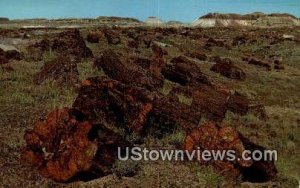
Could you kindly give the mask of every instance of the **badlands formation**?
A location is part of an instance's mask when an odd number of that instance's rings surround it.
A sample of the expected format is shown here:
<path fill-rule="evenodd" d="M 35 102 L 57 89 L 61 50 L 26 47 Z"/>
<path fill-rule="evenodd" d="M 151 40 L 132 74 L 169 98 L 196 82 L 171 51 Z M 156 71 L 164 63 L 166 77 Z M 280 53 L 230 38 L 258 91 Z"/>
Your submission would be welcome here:
<path fill-rule="evenodd" d="M 261 13 L 253 13 L 244 15 L 234 14 L 224 14 L 214 13 L 210 13 L 206 15 L 199 18 L 192 23 L 192 26 L 205 27 L 203 28 L 214 27 L 241 27 L 245 26 L 260 27 L 271 27 L 292 26 L 300 26 L 300 20 L 297 18 L 291 15 L 287 14 L 269 14 L 269 15 Z"/>

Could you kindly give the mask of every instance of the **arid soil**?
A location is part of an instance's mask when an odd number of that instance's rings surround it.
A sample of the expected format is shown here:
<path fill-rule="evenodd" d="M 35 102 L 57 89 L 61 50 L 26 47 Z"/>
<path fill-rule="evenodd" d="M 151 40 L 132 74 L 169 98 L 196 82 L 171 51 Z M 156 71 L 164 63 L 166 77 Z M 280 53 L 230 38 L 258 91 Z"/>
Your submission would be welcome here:
<path fill-rule="evenodd" d="M 300 103 L 300 27 L 264 28 L 210 28 L 125 26 L 86 27 L 78 29 L 52 28 L 0 29 L 0 146 L 0 186 L 7 187 L 257 187 L 298 187 L 299 173 Z M 270 149 L 278 151 L 278 161 L 273 162 L 257 161 L 193 161 L 149 162 L 121 161 L 117 160 L 117 147 L 127 147 L 137 146 L 158 149 L 181 149 L 192 150 L 196 148 L 206 149 L 235 150 L 239 156 L 243 150 L 259 150 Z"/>

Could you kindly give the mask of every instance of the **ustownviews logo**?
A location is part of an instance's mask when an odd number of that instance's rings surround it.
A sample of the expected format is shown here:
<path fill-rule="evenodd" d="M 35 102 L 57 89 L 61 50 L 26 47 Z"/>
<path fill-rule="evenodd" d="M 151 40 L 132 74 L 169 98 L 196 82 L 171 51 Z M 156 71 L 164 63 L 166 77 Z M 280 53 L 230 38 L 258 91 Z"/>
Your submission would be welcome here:
<path fill-rule="evenodd" d="M 234 150 L 202 150 L 199 148 L 191 151 L 187 150 L 169 149 L 152 149 L 137 147 L 131 147 L 133 148 L 126 147 L 126 149 L 118 147 L 118 159 L 122 161 L 130 160 L 137 161 L 142 161 L 140 160 L 149 161 L 158 161 L 156 160 L 171 161 L 173 160 L 178 161 L 191 160 L 212 161 L 251 161 L 249 160 L 256 161 L 277 161 L 277 150 L 255 150 L 251 151 L 249 150 L 245 150 L 242 152 L 238 153 Z"/>

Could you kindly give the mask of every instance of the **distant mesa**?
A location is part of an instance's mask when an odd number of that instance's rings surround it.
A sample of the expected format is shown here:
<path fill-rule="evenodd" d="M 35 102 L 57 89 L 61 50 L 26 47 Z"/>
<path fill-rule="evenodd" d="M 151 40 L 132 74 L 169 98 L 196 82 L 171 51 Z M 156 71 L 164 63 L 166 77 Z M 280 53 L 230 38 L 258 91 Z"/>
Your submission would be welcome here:
<path fill-rule="evenodd" d="M 141 21 L 137 19 L 133 18 L 123 17 L 107 16 L 100 16 L 95 19 L 102 21 L 103 22 L 128 22 L 137 23 L 141 23 Z"/>
<path fill-rule="evenodd" d="M 266 14 L 259 12 L 254 12 L 254 13 L 242 15 L 240 14 L 235 14 L 231 13 L 227 14 L 214 13 L 210 13 L 199 18 L 192 23 L 192 26 L 205 27 L 235 27 L 244 26 L 265 27 L 271 27 L 294 26 L 299 26 L 300 24 L 300 20 L 294 16 L 289 14 L 283 13 L 285 14 L 276 13 L 270 14 Z"/>
<path fill-rule="evenodd" d="M 146 24 L 151 25 L 162 25 L 164 22 L 156 17 L 151 16 L 150 18 L 149 16 L 145 22 Z"/>
<path fill-rule="evenodd" d="M 172 26 L 181 26 L 185 25 L 185 23 L 178 21 L 172 21 L 174 20 L 166 22 L 167 25 Z"/>
<path fill-rule="evenodd" d="M 0 18 L 0 22 L 4 22 L 9 21 L 9 18 L 1 17 Z"/>

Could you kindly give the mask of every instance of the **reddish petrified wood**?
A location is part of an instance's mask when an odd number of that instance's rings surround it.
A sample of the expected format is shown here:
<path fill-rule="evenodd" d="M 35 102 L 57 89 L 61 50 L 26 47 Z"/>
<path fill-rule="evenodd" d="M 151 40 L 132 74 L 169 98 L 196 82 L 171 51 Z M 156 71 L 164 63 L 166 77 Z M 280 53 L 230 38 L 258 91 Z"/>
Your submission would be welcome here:
<path fill-rule="evenodd" d="M 208 56 L 204 53 L 196 51 L 192 51 L 194 52 L 188 52 L 184 54 L 187 56 L 193 58 L 195 58 L 201 61 L 205 61 L 208 60 Z"/>
<path fill-rule="evenodd" d="M 246 79 L 246 75 L 244 71 L 240 68 L 235 65 L 231 59 L 225 58 L 226 59 L 221 59 L 217 61 L 215 65 L 212 66 L 210 70 L 214 72 L 220 73 L 222 75 L 229 78 L 239 80 L 244 80 Z"/>
<path fill-rule="evenodd" d="M 192 90 L 191 95 L 193 99 L 192 104 L 192 106 L 203 114 L 206 118 L 210 120 L 219 121 L 223 120 L 227 111 L 227 104 L 230 97 L 230 94 L 227 93 L 222 91 L 217 90 L 212 87 L 205 86 L 207 87 L 203 87 Z"/>
<path fill-rule="evenodd" d="M 105 30 L 104 32 L 104 36 L 106 37 L 108 44 L 116 45 L 121 43 L 121 39 L 119 33 L 117 31 L 109 30 Z"/>
<path fill-rule="evenodd" d="M 89 118 L 94 121 L 101 121 L 115 125 L 123 127 L 130 131 L 137 132 L 137 133 L 142 131 L 148 115 L 151 111 L 153 107 L 153 101 L 155 96 L 151 93 L 147 91 L 142 88 L 132 86 L 128 86 L 121 83 L 115 80 L 110 79 L 105 77 L 96 78 L 98 77 L 85 80 L 73 105 L 74 108 L 83 112 Z"/>
<path fill-rule="evenodd" d="M 247 62 L 249 64 L 255 65 L 258 66 L 265 68 L 267 70 L 271 70 L 271 66 L 270 63 L 266 62 L 262 60 L 257 59 L 253 58 L 245 57 L 242 59 Z"/>
<path fill-rule="evenodd" d="M 64 54 L 63 55 L 67 54 L 77 56 L 75 57 L 86 58 L 93 57 L 92 51 L 87 47 L 83 38 L 80 34 L 80 30 L 77 29 L 73 30 L 65 31 L 59 34 L 58 37 L 53 40 L 52 49 L 54 51 L 60 54 Z"/>
<path fill-rule="evenodd" d="M 58 56 L 58 57 L 51 61 L 46 63 L 42 68 L 40 72 L 35 75 L 33 79 L 34 83 L 38 85 L 41 84 L 47 80 L 54 80 L 63 85 L 72 86 L 74 86 L 79 82 L 78 77 L 79 75 L 76 62 L 71 60 L 70 57 L 66 56 Z"/>
<path fill-rule="evenodd" d="M 271 180 L 276 177 L 277 171 L 273 161 L 254 161 L 253 159 L 247 160 L 243 160 L 242 153 L 246 150 L 254 151 L 255 150 L 262 151 L 266 149 L 257 145 L 244 138 L 238 131 L 231 127 L 218 127 L 214 122 L 210 122 L 200 126 L 199 128 L 196 128 L 187 135 L 185 139 L 184 145 L 184 149 L 185 149 L 191 152 L 194 150 L 200 149 L 201 151 L 205 150 L 214 151 L 225 151 L 234 150 L 236 159 L 234 160 L 226 158 L 224 159 L 206 161 L 202 159 L 196 158 L 202 164 L 209 163 L 214 165 L 220 172 L 226 176 L 230 176 L 237 177 L 241 176 L 245 181 L 258 182 L 262 182 Z"/>
<path fill-rule="evenodd" d="M 91 31 L 93 32 L 89 32 L 87 36 L 86 40 L 91 43 L 99 43 L 100 39 L 100 37 L 101 39 L 103 35 L 104 34 L 99 31 Z"/>
<path fill-rule="evenodd" d="M 45 120 L 38 121 L 35 125 L 33 130 L 27 131 L 24 137 L 27 144 L 22 153 L 22 159 L 38 168 L 38 169 L 43 176 L 47 177 L 59 182 L 65 182 L 74 179 L 87 180 L 102 176 L 111 173 L 112 166 L 117 156 L 117 147 L 123 147 L 124 148 L 127 143 L 112 131 L 106 128 L 102 125 L 96 125 L 82 119 L 80 112 L 76 112 L 72 109 L 64 108 L 55 110 L 49 114 Z"/>
<path fill-rule="evenodd" d="M 101 69 L 111 78 L 119 81 L 125 84 L 140 86 L 150 90 L 155 90 L 163 86 L 163 78 L 158 75 L 152 74 L 150 70 L 147 70 L 136 64 L 130 59 L 123 54 L 119 54 L 112 50 L 104 50 L 101 56 L 94 61 L 95 66 Z"/>
<path fill-rule="evenodd" d="M 174 58 L 171 60 L 171 64 L 168 64 L 162 71 L 163 76 L 167 79 L 174 82 L 178 83 L 184 86 L 194 86 L 209 85 L 211 84 L 207 77 L 202 73 L 200 69 L 196 64 L 196 63 L 188 59 L 188 58 L 184 56 L 181 56 Z"/>

